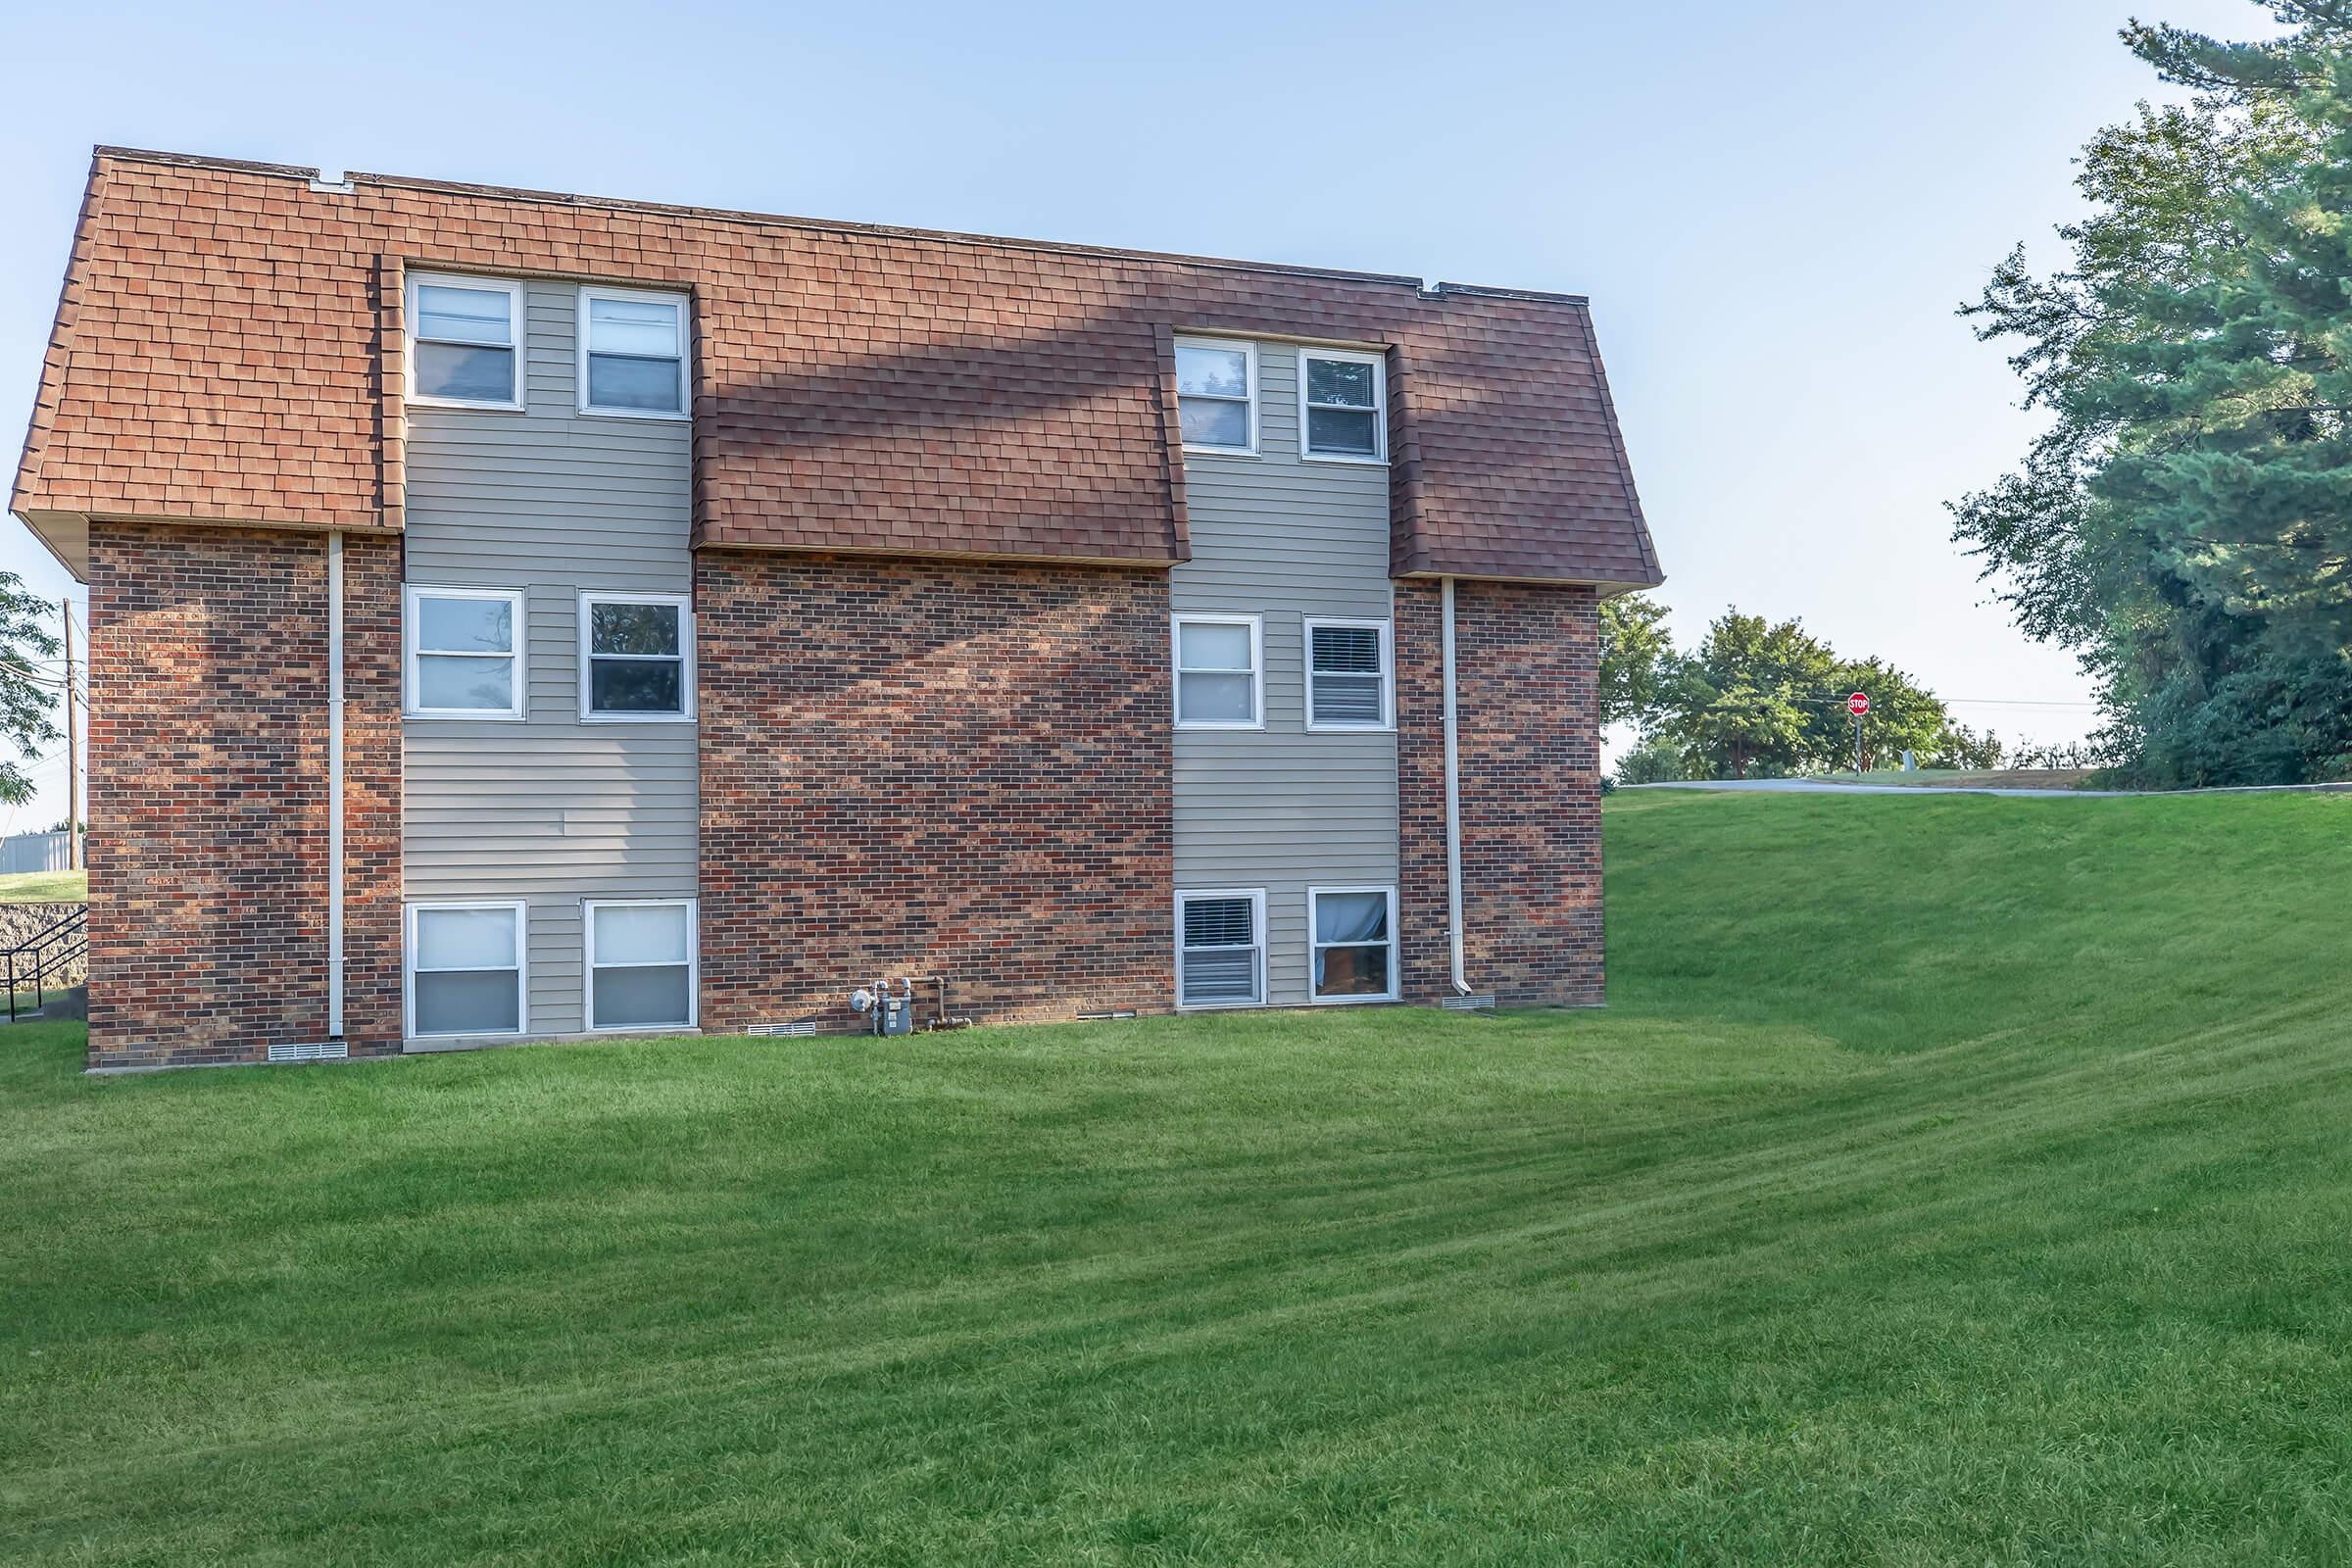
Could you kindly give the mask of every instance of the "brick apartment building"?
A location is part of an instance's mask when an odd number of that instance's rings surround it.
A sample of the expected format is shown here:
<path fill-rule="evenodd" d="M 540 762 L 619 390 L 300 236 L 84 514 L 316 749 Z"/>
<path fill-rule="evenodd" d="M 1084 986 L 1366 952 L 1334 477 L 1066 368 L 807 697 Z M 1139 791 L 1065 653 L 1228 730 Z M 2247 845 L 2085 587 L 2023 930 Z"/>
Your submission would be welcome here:
<path fill-rule="evenodd" d="M 1446 1000 L 1592 1004 L 1602 997 L 1594 631 L 1599 598 L 1659 579 L 1582 298 L 1343 272 L 819 221 L 105 149 L 95 156 L 12 508 L 90 590 L 90 1065 L 122 1067 L 357 1055 L 590 1034 L 856 1029 L 850 995 L 880 980 L 987 1022 L 1205 1007 Z"/>

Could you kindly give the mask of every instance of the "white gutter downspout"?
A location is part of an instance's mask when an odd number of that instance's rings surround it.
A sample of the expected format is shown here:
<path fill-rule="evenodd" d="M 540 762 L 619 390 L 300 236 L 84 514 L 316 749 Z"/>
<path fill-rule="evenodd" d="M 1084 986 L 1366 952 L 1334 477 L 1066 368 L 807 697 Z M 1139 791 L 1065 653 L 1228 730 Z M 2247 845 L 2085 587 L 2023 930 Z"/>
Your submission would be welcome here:
<path fill-rule="evenodd" d="M 1450 575 L 1442 579 L 1442 670 L 1447 872 L 1447 925 L 1452 984 L 1456 994 L 1466 996 L 1472 992 L 1465 976 L 1464 927 L 1463 913 L 1455 648 L 1455 581 Z"/>
<path fill-rule="evenodd" d="M 344 646 L 344 541 L 341 531 L 329 531 L 327 544 L 328 654 L 329 691 L 328 778 L 328 1019 L 327 1034 L 329 1041 L 341 1041 L 345 1035 L 344 912 L 345 890 L 344 785 L 345 651 Z"/>

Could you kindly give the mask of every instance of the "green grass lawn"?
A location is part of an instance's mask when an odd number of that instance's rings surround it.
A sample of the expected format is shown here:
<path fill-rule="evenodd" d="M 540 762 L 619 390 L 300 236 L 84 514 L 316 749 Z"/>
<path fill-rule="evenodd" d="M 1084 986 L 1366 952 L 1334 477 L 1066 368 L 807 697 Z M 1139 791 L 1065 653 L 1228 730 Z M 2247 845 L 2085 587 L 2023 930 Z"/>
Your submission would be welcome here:
<path fill-rule="evenodd" d="M 64 871 L 11 873 L 0 875 L 0 903 L 65 903 L 87 902 L 87 873 L 83 870 Z"/>
<path fill-rule="evenodd" d="M 1611 1009 L 1490 1020 L 1396 1010 L 1167 1020 L 872 1043 L 769 1041 L 559 1047 L 361 1065 L 83 1079 L 73 1025 L 25 1025 L 0 1038 L 0 1561 L 73 1563 L 1525 1564 L 2335 1563 L 2352 1559 L 2352 980 L 2345 955 L 2352 796 L 2040 801 L 1654 793 L 1609 806 Z"/>

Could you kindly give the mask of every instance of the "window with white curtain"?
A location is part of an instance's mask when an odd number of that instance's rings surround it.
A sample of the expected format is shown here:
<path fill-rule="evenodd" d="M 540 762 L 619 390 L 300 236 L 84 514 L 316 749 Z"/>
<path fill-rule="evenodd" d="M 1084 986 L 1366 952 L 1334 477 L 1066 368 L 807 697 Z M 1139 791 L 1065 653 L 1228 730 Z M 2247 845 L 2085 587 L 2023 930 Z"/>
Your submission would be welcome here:
<path fill-rule="evenodd" d="M 1341 620 L 1308 617 L 1304 622 L 1308 652 L 1308 727 L 1314 729 L 1386 729 L 1394 722 L 1390 623 L 1384 620 Z"/>
<path fill-rule="evenodd" d="M 413 274 L 408 283 L 407 311 L 410 329 L 410 401 L 424 405 L 471 406 L 513 410 L 522 406 L 518 364 L 523 293 L 520 283 L 465 276 Z"/>
<path fill-rule="evenodd" d="M 525 604 L 522 590 L 411 585 L 404 587 L 405 710 L 412 715 L 500 719 L 520 718 L 524 711 L 525 684 L 520 666 Z"/>
<path fill-rule="evenodd" d="M 1392 887 L 1310 889 L 1309 911 L 1312 940 L 1311 982 L 1314 1002 L 1358 1002 L 1395 1000 L 1398 994 L 1396 956 L 1396 890 Z"/>
<path fill-rule="evenodd" d="M 593 1030 L 691 1027 L 696 1023 L 697 925 L 694 901 L 590 901 L 585 905 L 588 986 L 588 1027 Z"/>
<path fill-rule="evenodd" d="M 489 903 L 411 905 L 408 909 L 409 1035 L 417 1037 L 520 1034 L 527 1018 L 524 989 L 526 911 L 521 900 Z"/>
<path fill-rule="evenodd" d="M 1179 934 L 1179 1003 L 1186 1006 L 1226 1006 L 1258 1004 L 1264 1000 L 1263 890 L 1181 892 L 1176 900 Z"/>
<path fill-rule="evenodd" d="M 586 286 L 580 290 L 578 315 L 579 371 L 578 401 L 581 412 L 648 417 L 684 417 L 687 411 L 686 299 L 680 295 Z"/>
<path fill-rule="evenodd" d="M 1262 727 L 1262 625 L 1258 616 L 1184 614 L 1174 617 L 1174 648 L 1176 678 L 1176 721 L 1179 728 L 1222 729 L 1252 729 Z"/>
<path fill-rule="evenodd" d="M 1184 445 L 1193 450 L 1245 455 L 1254 454 L 1257 442 L 1255 344 L 1243 340 L 1178 338 L 1175 346 L 1180 420 Z"/>

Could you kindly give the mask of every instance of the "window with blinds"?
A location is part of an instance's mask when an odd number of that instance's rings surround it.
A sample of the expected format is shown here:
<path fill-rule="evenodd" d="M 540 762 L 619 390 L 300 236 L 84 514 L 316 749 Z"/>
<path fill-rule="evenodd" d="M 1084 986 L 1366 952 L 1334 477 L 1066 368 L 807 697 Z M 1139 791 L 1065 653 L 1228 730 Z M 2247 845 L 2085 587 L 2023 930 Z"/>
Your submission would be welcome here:
<path fill-rule="evenodd" d="M 1308 461 L 1377 463 L 1386 460 L 1385 357 L 1376 353 L 1301 349 L 1299 360 L 1301 456 Z"/>
<path fill-rule="evenodd" d="M 517 362 L 523 313 L 521 284 L 513 281 L 417 273 L 410 275 L 407 292 L 411 382 L 407 400 L 420 406 L 468 406 L 515 411 L 524 405 Z"/>
<path fill-rule="evenodd" d="M 1306 623 L 1308 651 L 1308 725 L 1316 729 L 1386 729 L 1394 723 L 1389 623 L 1384 621 L 1339 621 L 1310 619 Z"/>
<path fill-rule="evenodd" d="M 1249 1005 L 1263 1001 L 1262 892 L 1226 891 L 1179 895 L 1178 922 L 1180 931 L 1179 1001 L 1185 1006 Z"/>
<path fill-rule="evenodd" d="M 585 286 L 577 297 L 578 407 L 585 414 L 675 418 L 687 417 L 687 304 L 683 295 Z"/>

